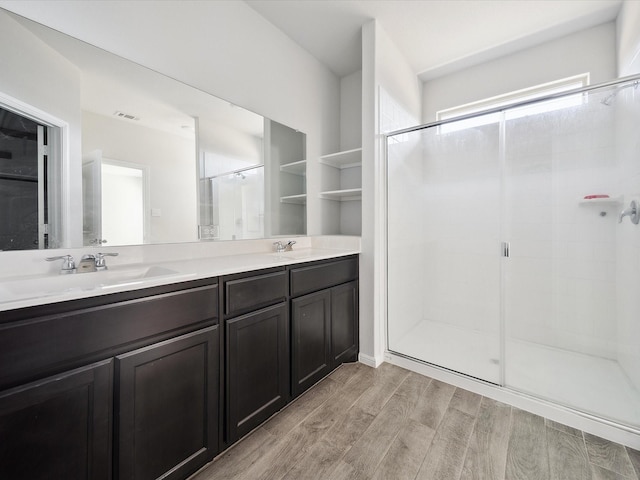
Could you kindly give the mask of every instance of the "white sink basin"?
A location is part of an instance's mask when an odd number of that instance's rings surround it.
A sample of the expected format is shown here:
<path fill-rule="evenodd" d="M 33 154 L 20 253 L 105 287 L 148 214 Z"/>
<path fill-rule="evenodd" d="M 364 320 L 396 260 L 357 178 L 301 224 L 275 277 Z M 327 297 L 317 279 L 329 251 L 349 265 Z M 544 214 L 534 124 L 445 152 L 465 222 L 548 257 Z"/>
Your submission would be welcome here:
<path fill-rule="evenodd" d="M 139 284 L 154 278 L 182 275 L 180 272 L 162 267 L 140 265 L 133 267 L 116 267 L 106 271 L 87 273 L 79 273 L 64 275 L 53 275 L 37 277 L 23 277 L 1 282 L 0 287 L 0 300 L 6 300 L 30 298 L 45 296 L 60 295 L 72 292 L 96 290 L 106 290 L 110 288 Z"/>

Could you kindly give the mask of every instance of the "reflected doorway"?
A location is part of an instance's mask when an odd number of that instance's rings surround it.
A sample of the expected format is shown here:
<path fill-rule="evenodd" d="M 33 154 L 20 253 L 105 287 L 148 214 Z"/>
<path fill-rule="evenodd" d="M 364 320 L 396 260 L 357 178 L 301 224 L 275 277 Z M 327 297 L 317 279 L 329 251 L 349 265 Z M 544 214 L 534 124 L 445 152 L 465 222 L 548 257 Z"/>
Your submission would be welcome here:
<path fill-rule="evenodd" d="M 0 107 L 0 250 L 20 250 L 48 248 L 47 219 L 48 215 L 47 188 L 47 180 L 48 160 L 46 151 L 48 127 L 30 118 Z"/>
<path fill-rule="evenodd" d="M 148 166 L 104 158 L 100 149 L 85 155 L 83 159 L 84 245 L 106 245 L 110 246 L 123 245 L 136 245 L 145 243 L 150 221 L 147 213 L 148 179 Z"/>

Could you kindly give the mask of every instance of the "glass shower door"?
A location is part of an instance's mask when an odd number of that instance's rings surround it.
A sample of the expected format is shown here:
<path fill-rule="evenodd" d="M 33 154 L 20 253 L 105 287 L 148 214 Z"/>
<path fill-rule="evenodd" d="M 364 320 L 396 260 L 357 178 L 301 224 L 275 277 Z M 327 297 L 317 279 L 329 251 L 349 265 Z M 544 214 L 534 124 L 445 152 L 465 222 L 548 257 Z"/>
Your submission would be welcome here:
<path fill-rule="evenodd" d="M 388 347 L 391 351 L 491 382 L 500 384 L 501 259 L 499 255 L 500 237 L 500 195 L 501 189 L 499 115 L 492 115 L 479 123 L 455 122 L 388 138 L 388 316 Z"/>
<path fill-rule="evenodd" d="M 640 426 L 640 333 L 637 294 L 640 289 L 640 265 L 637 254 L 640 236 L 640 227 L 624 219 L 620 224 L 618 214 L 634 198 L 640 197 L 640 129 L 640 90 L 630 85 L 574 95 L 508 112 L 505 127 L 505 172 L 504 233 L 510 247 L 510 256 L 505 263 L 505 386 L 592 414 L 636 427 Z"/>

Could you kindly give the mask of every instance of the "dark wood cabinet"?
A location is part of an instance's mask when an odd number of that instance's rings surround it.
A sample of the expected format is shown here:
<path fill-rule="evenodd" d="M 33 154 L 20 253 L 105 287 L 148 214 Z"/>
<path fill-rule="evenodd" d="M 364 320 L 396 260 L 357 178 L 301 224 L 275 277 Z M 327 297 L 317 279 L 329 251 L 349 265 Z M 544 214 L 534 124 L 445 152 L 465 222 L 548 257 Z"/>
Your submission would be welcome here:
<path fill-rule="evenodd" d="M 107 480 L 111 478 L 111 429 L 113 360 L 109 359 L 5 391 L 0 394 L 0 478 L 15 480 L 61 479 L 70 480 Z"/>
<path fill-rule="evenodd" d="M 141 479 L 151 478 L 182 479 L 211 459 L 218 452 L 220 413 L 220 360 L 219 291 L 216 278 L 24 308 L 3 313 L 0 323 L 0 479 Z"/>
<path fill-rule="evenodd" d="M 331 293 L 328 289 L 291 300 L 292 346 L 292 384 L 293 395 L 297 396 L 329 373 L 332 366 L 331 339 Z"/>
<path fill-rule="evenodd" d="M 331 365 L 333 369 L 344 362 L 356 361 L 359 347 L 358 315 L 358 281 L 354 281 L 331 288 Z"/>
<path fill-rule="evenodd" d="M 117 431 L 116 435 L 118 474 L 120 480 L 182 479 L 213 458 L 218 450 L 219 341 L 219 325 L 211 327 L 162 342 L 116 357 L 117 401 L 116 405 Z"/>
<path fill-rule="evenodd" d="M 215 323 L 218 318 L 218 285 L 200 281 L 173 286 L 173 291 L 162 288 L 154 288 L 147 291 L 137 291 L 137 297 L 127 298 L 132 295 L 117 294 L 35 307 L 2 313 L 0 321 L 0 390 L 24 384 L 31 381 L 111 357 Z"/>
<path fill-rule="evenodd" d="M 358 350 L 358 305 L 357 258 L 348 258 L 336 261 L 320 262 L 291 269 L 291 289 L 292 295 L 318 290 L 298 297 L 291 300 L 292 330 L 292 392 L 294 397 L 299 395 L 345 361 L 356 361 Z"/>
<path fill-rule="evenodd" d="M 182 480 L 260 424 L 345 361 L 355 360 L 358 352 L 358 256 L 349 256 L 196 280 L 6 311 L 0 318 L 0 479 L 131 480 Z"/>
<path fill-rule="evenodd" d="M 289 378 L 290 380 L 288 309 L 287 303 L 282 303 L 235 318 L 225 321 L 226 349 L 226 436 L 227 442 L 232 443 L 256 427 L 270 416 L 285 406 L 289 399 Z"/>

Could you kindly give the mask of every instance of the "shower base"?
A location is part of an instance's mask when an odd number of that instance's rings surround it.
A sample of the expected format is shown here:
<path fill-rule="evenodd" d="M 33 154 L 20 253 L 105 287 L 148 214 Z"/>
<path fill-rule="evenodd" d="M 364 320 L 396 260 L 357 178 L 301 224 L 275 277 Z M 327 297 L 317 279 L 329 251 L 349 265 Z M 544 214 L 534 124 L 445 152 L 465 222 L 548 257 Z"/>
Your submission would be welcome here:
<path fill-rule="evenodd" d="M 504 383 L 501 378 L 500 347 L 497 333 L 491 334 L 433 321 L 420 321 L 397 340 L 389 333 L 389 349 L 394 352 L 496 384 L 581 411 L 640 429 L 640 392 L 633 385 L 617 361 L 515 339 L 506 339 L 505 347 Z"/>

